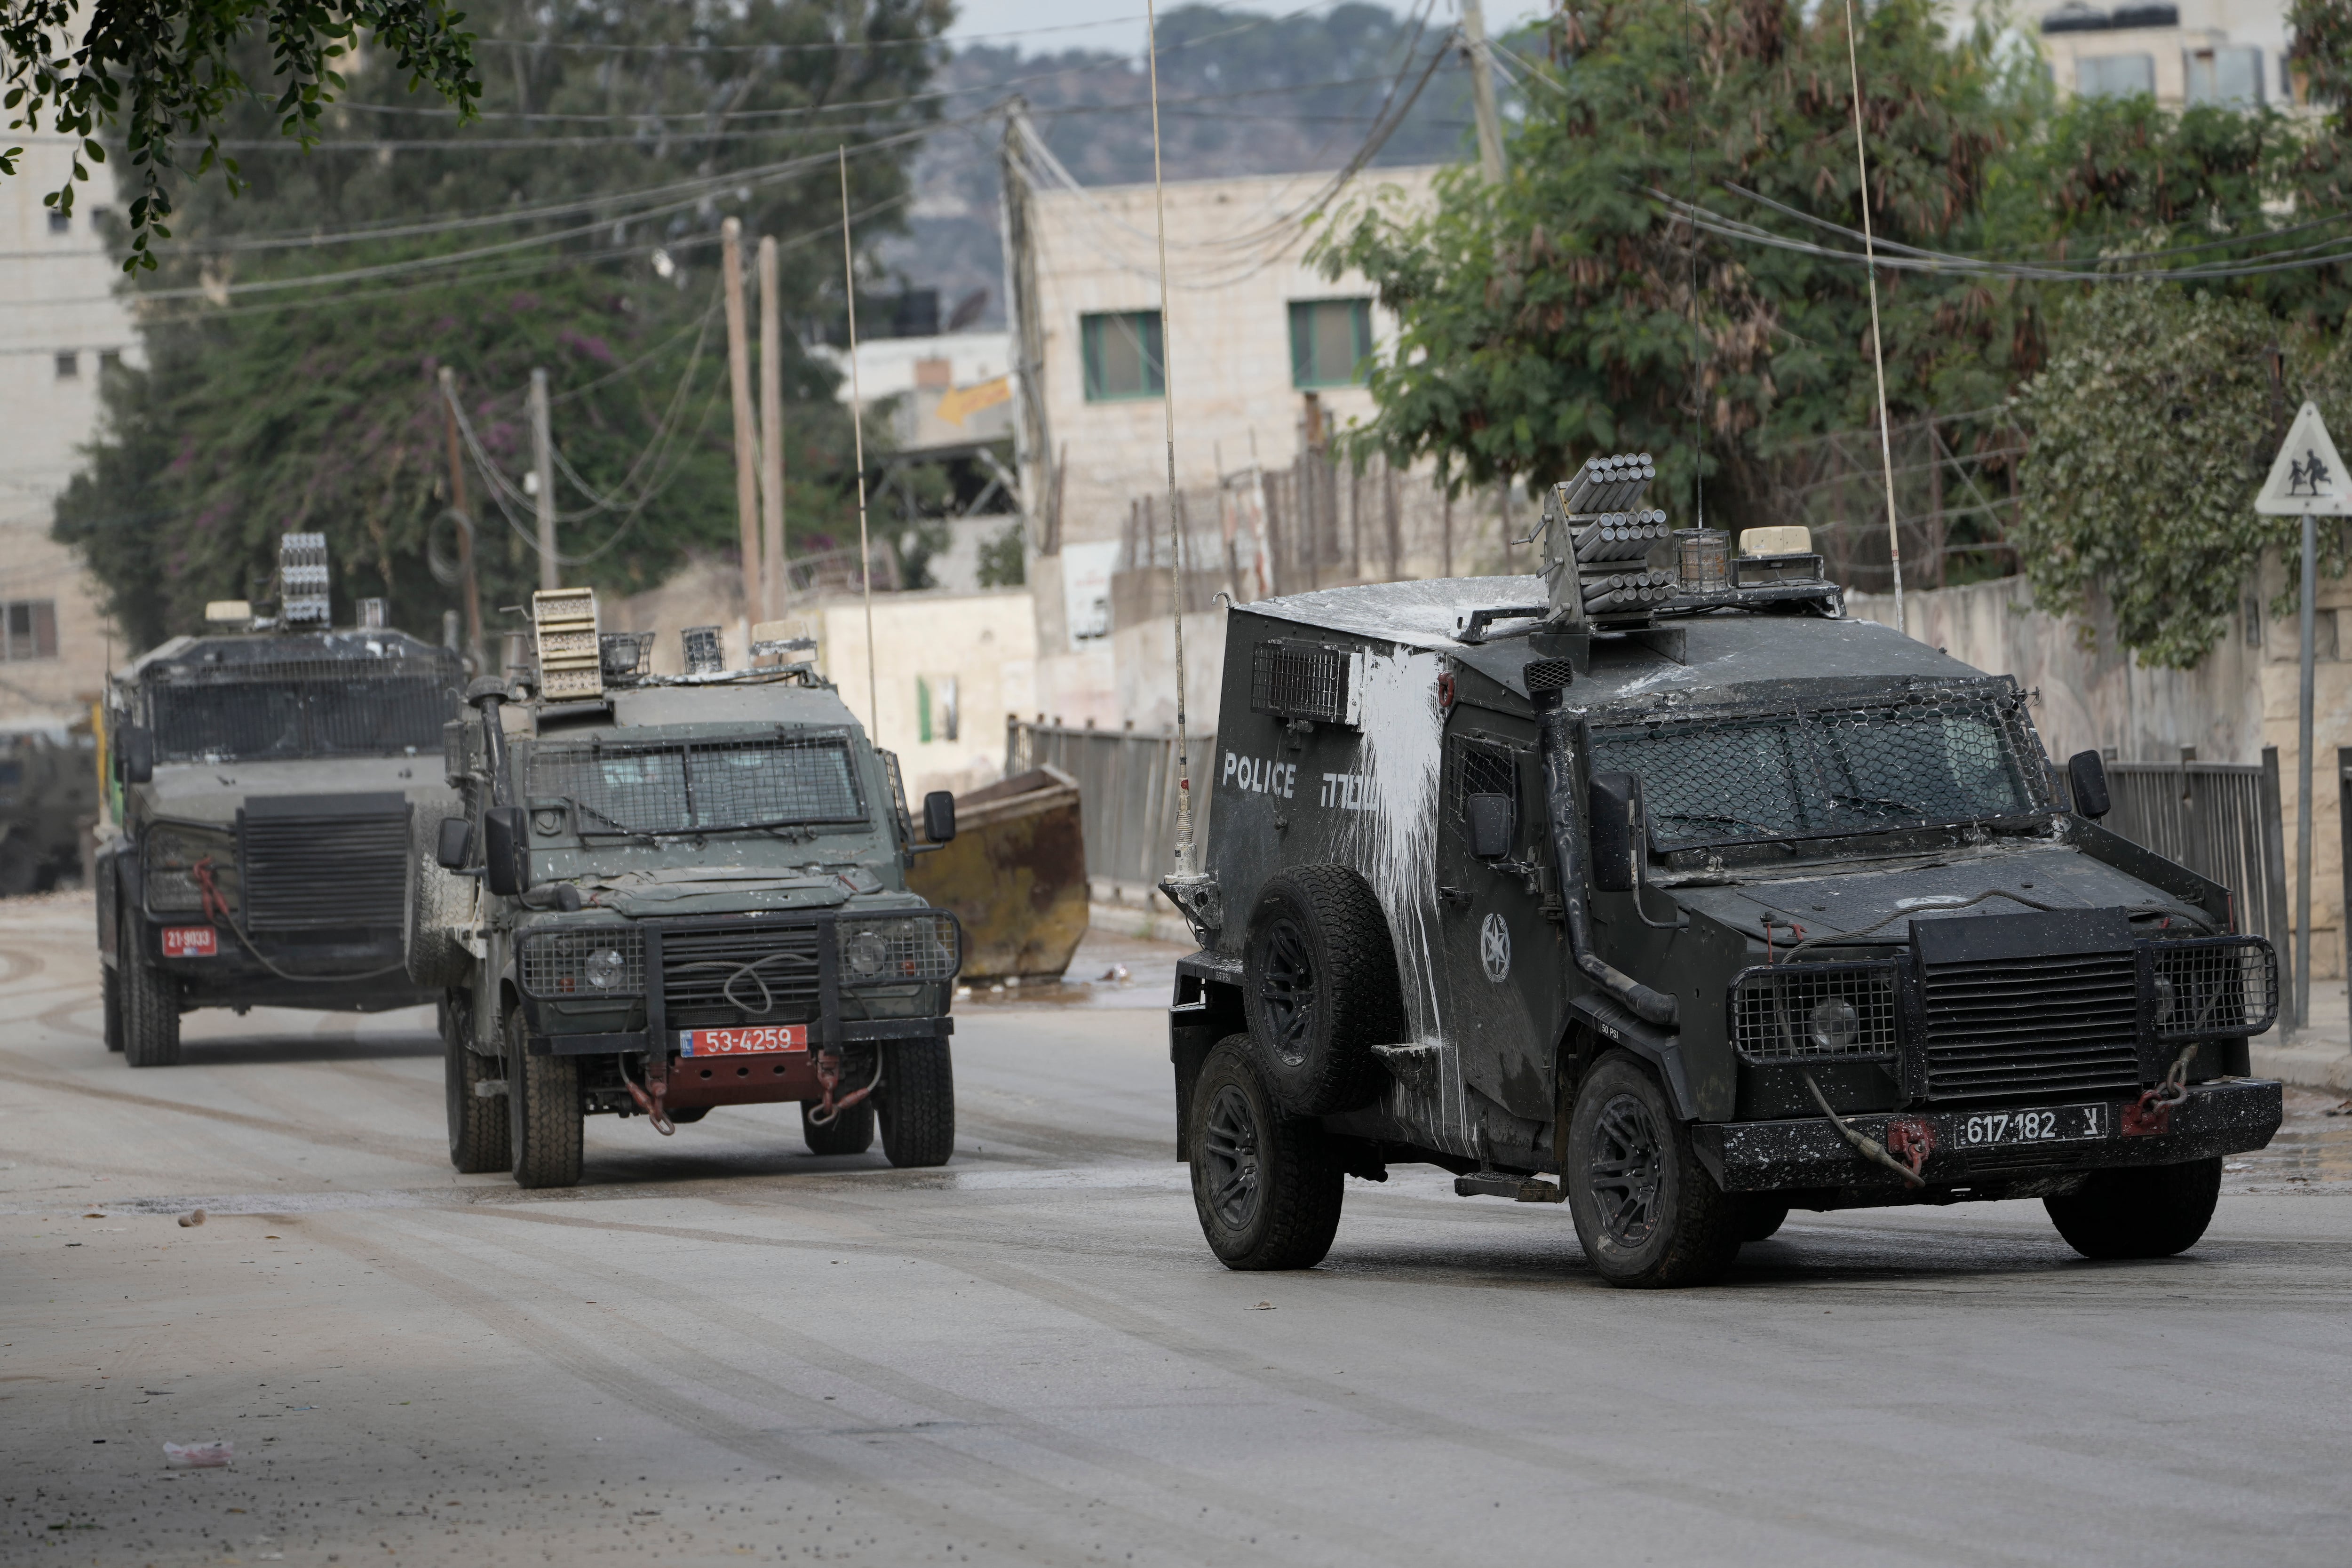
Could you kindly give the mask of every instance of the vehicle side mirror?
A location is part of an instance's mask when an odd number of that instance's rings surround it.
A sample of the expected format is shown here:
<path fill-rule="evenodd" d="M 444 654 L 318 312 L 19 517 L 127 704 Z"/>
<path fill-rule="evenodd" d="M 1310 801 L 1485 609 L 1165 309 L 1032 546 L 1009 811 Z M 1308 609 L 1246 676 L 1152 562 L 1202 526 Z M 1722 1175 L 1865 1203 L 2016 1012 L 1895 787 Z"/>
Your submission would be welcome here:
<path fill-rule="evenodd" d="M 925 837 L 930 844 L 942 845 L 953 840 L 957 832 L 955 798 L 950 791 L 932 791 L 925 795 L 923 805 L 923 822 Z"/>
<path fill-rule="evenodd" d="M 154 762 L 152 733 L 143 726 L 124 725 L 117 731 L 116 742 L 124 782 L 133 784 L 146 784 L 152 779 Z"/>
<path fill-rule="evenodd" d="M 2072 755 L 2067 764 L 2068 778 L 2075 812 L 2082 816 L 2094 819 L 2104 817 L 2111 810 L 2112 803 L 2110 790 L 2102 755 L 2097 750 L 2087 750 Z"/>
<path fill-rule="evenodd" d="M 1488 793 L 1469 795 L 1465 805 L 1472 856 L 1476 858 L 1489 861 L 1507 857 L 1512 847 L 1513 809 L 1509 795 Z"/>
<path fill-rule="evenodd" d="M 1641 857 L 1645 849 L 1646 826 L 1640 778 L 1631 772 L 1612 771 L 1593 773 L 1589 792 L 1591 867 L 1587 875 L 1594 889 L 1628 892 L 1638 885 Z"/>
<path fill-rule="evenodd" d="M 470 823 L 463 816 L 444 817 L 439 826 L 436 854 L 436 862 L 443 868 L 453 871 L 464 869 L 467 866 L 472 847 L 473 834 Z"/>
<path fill-rule="evenodd" d="M 528 845 L 526 815 L 522 807 L 510 805 L 490 807 L 483 813 L 482 832 L 486 886 L 492 894 L 503 897 L 519 897 L 529 887 L 525 863 Z"/>

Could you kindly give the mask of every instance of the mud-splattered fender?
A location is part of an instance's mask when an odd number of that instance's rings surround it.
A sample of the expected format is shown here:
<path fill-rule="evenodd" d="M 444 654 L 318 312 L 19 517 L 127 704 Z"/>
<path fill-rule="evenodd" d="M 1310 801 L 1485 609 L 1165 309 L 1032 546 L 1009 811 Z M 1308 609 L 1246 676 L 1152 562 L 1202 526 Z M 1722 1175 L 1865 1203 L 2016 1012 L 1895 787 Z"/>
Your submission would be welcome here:
<path fill-rule="evenodd" d="M 1696 1103 L 1689 1087 L 1677 1036 L 1643 1021 L 1613 998 L 1599 991 L 1590 991 L 1571 1000 L 1567 1005 L 1571 1018 L 1590 1027 L 1603 1045 L 1623 1047 L 1652 1065 L 1665 1087 L 1675 1114 L 1685 1121 L 1696 1119 Z"/>

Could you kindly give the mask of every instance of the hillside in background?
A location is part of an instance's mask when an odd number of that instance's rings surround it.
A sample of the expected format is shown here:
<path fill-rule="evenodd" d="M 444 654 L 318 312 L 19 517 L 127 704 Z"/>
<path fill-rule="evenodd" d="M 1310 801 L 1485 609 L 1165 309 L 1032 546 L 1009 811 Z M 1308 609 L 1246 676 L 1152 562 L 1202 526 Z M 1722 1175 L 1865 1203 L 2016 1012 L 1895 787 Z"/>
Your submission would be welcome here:
<path fill-rule="evenodd" d="M 1166 177 L 1186 179 L 1337 168 L 1355 154 L 1394 91 L 1400 101 L 1449 34 L 1448 23 L 1435 19 L 1424 27 L 1373 4 L 1345 4 L 1318 15 L 1276 18 L 1200 5 L 1163 14 L 1160 82 Z M 904 231 L 880 247 L 882 258 L 909 287 L 938 289 L 942 315 L 973 327 L 1003 325 L 998 161 L 1002 117 L 987 112 L 1018 95 L 1057 157 L 1087 185 L 1146 182 L 1152 176 L 1148 77 L 1140 58 L 1094 50 L 1024 56 L 1015 48 L 976 46 L 956 53 L 934 80 L 950 93 L 942 127 L 929 137 L 913 168 L 914 194 Z M 1376 164 L 1424 163 L 1461 156 L 1470 132 L 1468 73 L 1457 57 L 1443 63 L 1373 161 Z"/>

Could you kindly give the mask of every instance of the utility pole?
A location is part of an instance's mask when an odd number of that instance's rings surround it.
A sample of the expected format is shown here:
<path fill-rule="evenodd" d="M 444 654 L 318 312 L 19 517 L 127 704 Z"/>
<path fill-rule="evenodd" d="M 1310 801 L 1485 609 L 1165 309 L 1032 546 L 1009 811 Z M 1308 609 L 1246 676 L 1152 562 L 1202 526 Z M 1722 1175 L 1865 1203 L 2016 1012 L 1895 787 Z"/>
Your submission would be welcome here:
<path fill-rule="evenodd" d="M 555 590 L 562 585 L 555 540 L 555 503 L 551 442 L 546 372 L 535 367 L 531 374 L 530 405 L 536 489 L 537 548 L 540 559 L 540 583 L 542 590 Z"/>
<path fill-rule="evenodd" d="M 484 672 L 479 588 L 474 552 L 474 529 L 467 500 L 453 371 L 446 365 L 439 369 L 438 377 L 443 397 L 451 486 L 452 510 L 459 521 L 458 543 L 465 628 L 465 649 L 477 674 Z"/>
<path fill-rule="evenodd" d="M 1476 132 L 1482 171 L 1489 184 L 1500 184 L 1505 174 L 1501 133 L 1481 0 L 1461 0 L 1462 25 L 1471 72 Z"/>
<path fill-rule="evenodd" d="M 781 302 L 778 277 L 778 246 L 773 237 L 761 237 L 756 256 L 761 302 L 761 476 L 763 546 L 762 605 L 764 619 L 776 619 L 784 610 L 784 475 L 782 391 Z"/>
<path fill-rule="evenodd" d="M 758 614 L 761 601 L 758 457 L 740 248 L 740 221 L 731 216 L 722 222 L 722 270 L 730 363 L 744 613 L 747 618 Z"/>

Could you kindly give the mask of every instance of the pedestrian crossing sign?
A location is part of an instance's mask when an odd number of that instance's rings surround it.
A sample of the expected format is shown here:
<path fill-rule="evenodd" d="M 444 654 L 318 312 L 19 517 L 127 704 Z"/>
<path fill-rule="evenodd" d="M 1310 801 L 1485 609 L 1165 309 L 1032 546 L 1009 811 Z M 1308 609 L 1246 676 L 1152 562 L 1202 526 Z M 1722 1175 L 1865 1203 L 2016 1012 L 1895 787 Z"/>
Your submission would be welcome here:
<path fill-rule="evenodd" d="M 2272 515 L 2352 515 L 2352 481 L 2329 436 L 2315 403 L 2303 403 L 2255 502 L 2256 512 Z"/>

